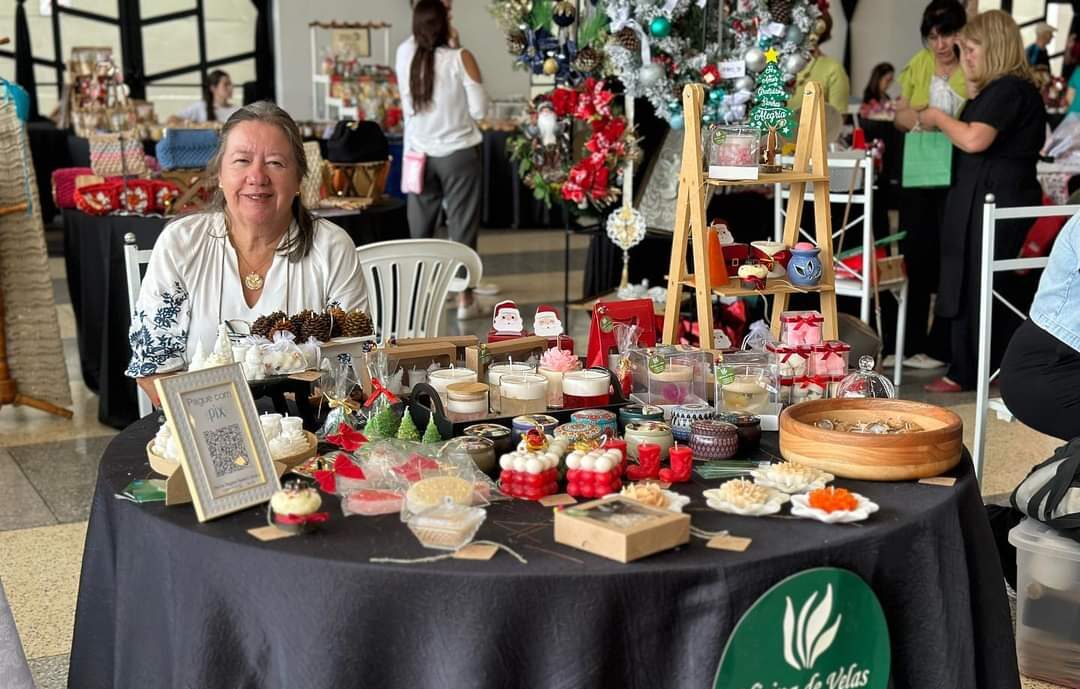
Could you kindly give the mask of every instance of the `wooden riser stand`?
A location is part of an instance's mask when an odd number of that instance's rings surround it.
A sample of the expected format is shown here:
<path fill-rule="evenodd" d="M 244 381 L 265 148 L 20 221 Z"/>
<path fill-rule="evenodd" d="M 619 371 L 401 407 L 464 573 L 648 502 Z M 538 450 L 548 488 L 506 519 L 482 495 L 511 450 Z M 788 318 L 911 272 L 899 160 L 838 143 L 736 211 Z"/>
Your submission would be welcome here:
<path fill-rule="evenodd" d="M 805 87 L 792 170 L 773 174 L 762 173 L 757 180 L 705 180 L 702 147 L 701 116 L 705 88 L 698 84 L 686 85 L 683 94 L 685 133 L 670 266 L 663 336 L 663 343 L 674 344 L 677 340 L 682 288 L 687 287 L 695 289 L 699 326 L 700 348 L 713 350 L 712 293 L 722 296 L 774 295 L 770 324 L 774 336 L 779 338 L 781 313 L 787 309 L 790 293 L 818 293 L 824 322 L 823 331 L 825 339 L 836 339 L 838 335 L 830 207 L 823 89 L 820 83 L 811 81 Z M 705 203 L 708 187 L 758 186 L 789 183 L 791 191 L 784 228 L 783 243 L 791 247 L 797 242 L 807 184 L 813 187 L 816 240 L 823 272 L 820 282 L 816 287 L 798 287 L 781 278 L 770 278 L 762 290 L 742 288 L 737 277 L 725 274 L 714 279 L 710 273 L 707 253 Z M 691 240 L 695 249 L 693 272 L 687 273 L 687 245 Z M 727 286 L 711 289 L 713 282 Z"/>

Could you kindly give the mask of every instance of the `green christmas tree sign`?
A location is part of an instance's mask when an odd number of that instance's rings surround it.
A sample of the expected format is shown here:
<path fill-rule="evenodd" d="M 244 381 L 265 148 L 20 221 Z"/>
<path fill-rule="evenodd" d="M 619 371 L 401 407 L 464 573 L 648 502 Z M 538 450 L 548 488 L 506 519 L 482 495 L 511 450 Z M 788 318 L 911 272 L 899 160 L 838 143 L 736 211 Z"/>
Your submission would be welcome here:
<path fill-rule="evenodd" d="M 792 112 L 787 106 L 788 94 L 785 89 L 783 75 L 777 64 L 775 51 L 771 50 L 766 53 L 767 61 L 766 67 L 757 78 L 757 87 L 755 91 L 754 104 L 749 117 L 749 123 L 765 132 L 769 129 L 775 127 L 779 135 L 790 138 L 794 131 L 795 123 Z"/>

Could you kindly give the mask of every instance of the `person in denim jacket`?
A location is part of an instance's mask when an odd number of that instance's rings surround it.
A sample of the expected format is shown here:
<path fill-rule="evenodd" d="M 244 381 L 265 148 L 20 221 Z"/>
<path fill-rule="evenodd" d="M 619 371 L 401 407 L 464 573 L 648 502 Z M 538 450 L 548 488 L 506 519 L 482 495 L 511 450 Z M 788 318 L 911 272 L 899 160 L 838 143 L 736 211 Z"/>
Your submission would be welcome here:
<path fill-rule="evenodd" d="M 1026 425 L 1040 432 L 1065 440 L 1080 436 L 1080 214 L 1070 219 L 1056 239 L 1027 320 L 1014 333 L 1001 364 L 1000 387 L 1003 399 L 1010 411 Z"/>

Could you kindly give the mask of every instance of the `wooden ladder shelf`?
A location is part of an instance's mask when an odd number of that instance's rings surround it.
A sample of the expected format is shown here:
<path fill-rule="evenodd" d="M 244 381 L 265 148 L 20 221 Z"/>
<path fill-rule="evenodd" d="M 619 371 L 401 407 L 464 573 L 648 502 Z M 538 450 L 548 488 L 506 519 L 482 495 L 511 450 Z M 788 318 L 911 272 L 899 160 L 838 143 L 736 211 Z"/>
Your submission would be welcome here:
<path fill-rule="evenodd" d="M 836 302 L 823 89 L 820 83 L 811 81 L 805 87 L 792 170 L 773 174 L 763 173 L 755 180 L 725 180 L 705 179 L 702 147 L 701 116 L 705 88 L 699 84 L 686 85 L 683 94 L 685 131 L 664 322 L 663 343 L 674 344 L 677 338 L 682 290 L 686 286 L 695 290 L 699 326 L 700 348 L 713 350 L 712 294 L 727 296 L 773 295 L 771 326 L 774 336 L 779 337 L 781 313 L 787 309 L 790 293 L 817 293 L 824 321 L 823 330 L 825 339 L 836 339 L 838 335 Z M 714 288 L 707 255 L 705 204 L 708 186 L 723 187 L 772 185 L 777 183 L 789 184 L 791 189 L 784 229 L 783 243 L 790 247 L 797 243 L 807 185 L 813 187 L 816 241 L 822 266 L 822 278 L 816 287 L 798 287 L 781 278 L 770 278 L 762 290 L 742 288 L 736 276 L 717 276 L 716 283 L 727 286 Z M 688 273 L 686 260 L 688 241 L 694 245 L 694 272 Z"/>

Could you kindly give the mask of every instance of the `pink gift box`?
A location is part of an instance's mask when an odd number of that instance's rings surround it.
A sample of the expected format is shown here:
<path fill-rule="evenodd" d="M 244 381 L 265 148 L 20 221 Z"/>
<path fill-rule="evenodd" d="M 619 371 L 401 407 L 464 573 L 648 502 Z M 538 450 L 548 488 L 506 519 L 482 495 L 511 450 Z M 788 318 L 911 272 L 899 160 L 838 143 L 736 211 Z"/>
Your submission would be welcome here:
<path fill-rule="evenodd" d="M 851 347 L 847 343 L 837 340 L 830 340 L 812 347 L 809 370 L 808 375 L 817 376 L 844 376 L 848 369 Z"/>
<path fill-rule="evenodd" d="M 786 311 L 781 316 L 781 342 L 790 345 L 820 345 L 823 341 L 822 331 L 823 317 L 818 311 Z"/>

